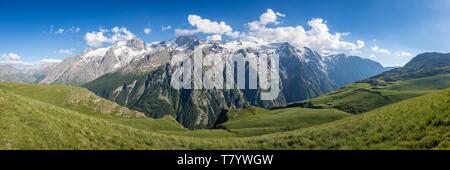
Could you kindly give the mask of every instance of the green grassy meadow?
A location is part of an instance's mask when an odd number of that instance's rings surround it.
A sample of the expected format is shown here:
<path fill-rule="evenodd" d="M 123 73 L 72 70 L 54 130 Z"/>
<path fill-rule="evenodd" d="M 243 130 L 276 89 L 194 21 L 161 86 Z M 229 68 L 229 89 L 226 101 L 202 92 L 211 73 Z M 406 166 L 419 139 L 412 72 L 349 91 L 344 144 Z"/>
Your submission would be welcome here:
<path fill-rule="evenodd" d="M 320 109 L 290 108 L 271 110 L 256 108 L 251 108 L 229 111 L 229 121 L 221 125 L 221 129 L 209 129 L 193 131 L 188 130 L 179 125 L 173 118 L 152 119 L 144 117 L 141 113 L 124 108 L 112 102 L 103 99 L 82 88 L 60 85 L 31 85 L 11 83 L 0 83 L 0 149 L 155 149 L 335 149 L 450 149 L 450 89 L 431 92 L 426 95 L 409 99 L 382 107 L 366 113 L 353 116 L 337 109 Z"/>
<path fill-rule="evenodd" d="M 281 109 L 270 110 L 254 107 L 249 108 L 241 109 L 235 109 L 228 112 L 229 120 L 223 124 L 220 125 L 220 127 L 238 135 L 245 136 L 253 136 L 278 132 L 289 131 L 309 127 L 316 125 L 330 122 L 348 117 L 352 115 L 336 109 L 310 109 L 297 107 Z"/>

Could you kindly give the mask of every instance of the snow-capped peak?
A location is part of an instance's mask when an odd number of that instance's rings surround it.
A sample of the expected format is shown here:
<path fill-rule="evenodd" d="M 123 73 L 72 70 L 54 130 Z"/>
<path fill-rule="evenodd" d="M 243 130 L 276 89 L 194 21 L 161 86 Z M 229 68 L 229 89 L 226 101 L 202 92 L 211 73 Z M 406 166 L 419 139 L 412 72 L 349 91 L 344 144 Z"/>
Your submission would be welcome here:
<path fill-rule="evenodd" d="M 105 47 L 106 48 L 100 48 L 93 50 L 95 49 L 86 49 L 84 53 L 83 51 L 84 54 L 83 54 L 79 57 L 83 59 L 90 58 L 101 57 L 105 55 L 109 48 Z"/>

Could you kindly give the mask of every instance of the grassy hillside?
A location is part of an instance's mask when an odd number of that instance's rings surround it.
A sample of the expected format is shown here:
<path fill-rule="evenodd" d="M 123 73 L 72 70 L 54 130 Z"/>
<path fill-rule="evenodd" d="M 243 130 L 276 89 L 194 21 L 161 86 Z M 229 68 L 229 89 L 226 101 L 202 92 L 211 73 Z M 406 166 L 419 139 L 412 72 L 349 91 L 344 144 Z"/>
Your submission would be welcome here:
<path fill-rule="evenodd" d="M 334 91 L 309 100 L 294 103 L 289 106 L 297 106 L 313 108 L 336 108 L 349 113 L 358 114 L 373 110 L 396 102 L 426 94 L 450 87 L 450 53 L 423 53 L 415 57 L 403 67 L 397 68 L 387 71 L 375 76 L 344 87 Z"/>
<path fill-rule="evenodd" d="M 260 124 L 250 124 L 245 122 L 251 122 L 253 118 L 249 119 L 248 117 L 243 115 L 235 118 L 224 126 L 227 130 L 218 129 L 190 131 L 182 127 L 171 117 L 167 116 L 161 119 L 157 119 L 145 118 L 143 114 L 120 106 L 112 102 L 99 97 L 85 89 L 77 87 L 73 87 L 62 85 L 46 85 L 28 84 L 6 83 L 0 83 L 0 89 L 25 97 L 50 104 L 59 107 L 105 120 L 139 129 L 168 134 L 198 137 L 223 137 L 257 135 L 296 129 L 328 122 L 342 118 L 348 115 L 338 111 L 332 114 L 322 113 L 327 111 L 297 108 L 287 112 L 281 110 L 281 115 L 278 111 L 270 112 L 271 115 L 267 114 L 262 114 L 257 116 L 264 116 L 257 118 Z M 236 126 L 236 124 L 244 122 L 240 126 Z M 229 113 L 233 114 L 233 110 Z"/>
<path fill-rule="evenodd" d="M 1 89 L 0 102 L 0 122 L 0 149 L 89 149 L 87 148 L 98 149 L 141 148 L 146 147 L 151 147 L 156 144 L 162 146 L 170 138 L 160 138 L 155 134 L 107 121 L 66 109 L 64 109 L 52 105 L 27 98 L 2 90 Z M 152 137 L 152 141 L 144 139 L 151 139 L 148 137 Z"/>
<path fill-rule="evenodd" d="M 326 124 L 284 133 L 269 135 L 251 139 L 262 142 L 266 148 L 275 148 L 318 149 L 450 149 L 450 88 L 442 91 L 403 101 L 366 113 Z"/>
<path fill-rule="evenodd" d="M 387 82 L 380 80 L 376 80 L 376 82 L 366 83 L 368 82 L 362 82 L 349 85 L 337 90 L 320 96 L 315 98 L 304 101 L 291 104 L 290 106 L 299 106 L 313 108 L 336 108 L 349 113 L 358 114 L 373 110 L 377 108 L 403 100 L 415 97 L 437 91 L 450 87 L 450 74 L 445 74 L 443 75 L 439 75 L 428 77 L 418 78 L 406 80 L 401 80 L 393 82 Z"/>
<path fill-rule="evenodd" d="M 76 107 L 69 109 L 57 105 L 62 103 L 46 97 L 25 93 L 20 90 L 11 90 L 13 86 L 21 87 L 25 90 L 32 86 L 13 84 L 2 84 L 0 92 L 0 149 L 450 149 L 450 89 L 448 89 L 389 105 L 364 114 L 349 117 L 331 122 L 290 131 L 250 137 L 237 137 L 221 135 L 225 131 L 219 130 L 186 131 L 182 128 L 168 132 L 157 131 L 167 127 L 158 127 L 153 119 L 129 116 L 129 114 L 119 114 L 113 109 L 96 114 L 86 113 Z M 240 118 L 254 120 L 250 125 L 258 126 L 258 120 L 285 114 L 292 116 L 298 116 L 305 112 L 297 114 L 289 114 L 290 109 L 274 110 L 252 119 L 253 115 L 238 115 L 233 121 L 238 122 Z M 141 120 L 145 123 L 138 127 L 133 120 Z M 248 121 L 234 124 L 237 128 Z M 162 125 L 170 124 L 170 120 L 158 120 L 165 121 Z M 45 91 L 44 85 L 41 90 L 49 94 L 52 90 Z M 60 99 L 67 97 L 61 94 Z M 121 122 L 124 120 L 131 121 L 127 123 Z M 57 86 L 64 89 L 69 87 Z M 283 118 L 280 122 L 288 120 Z M 323 110 L 324 115 L 328 110 Z M 279 122 L 275 120 L 274 125 Z"/>
<path fill-rule="evenodd" d="M 145 116 L 141 113 L 134 111 L 121 107 L 114 103 L 106 100 L 101 99 L 92 93 L 84 89 L 76 87 L 72 87 L 64 85 L 48 85 L 28 84 L 6 83 L 0 83 L 0 89 L 5 90 L 9 92 L 36 100 L 51 104 L 57 106 L 85 113 L 104 113 L 124 117 L 143 117 Z"/>
<path fill-rule="evenodd" d="M 82 88 L 63 85 L 46 85 L 28 84 L 6 83 L 0 83 L 0 90 L 32 100 L 46 103 L 64 110 L 74 111 L 81 114 L 123 125 L 139 129 L 169 134 L 175 134 L 187 136 L 203 137 L 216 136 L 234 136 L 234 134 L 221 130 L 206 133 L 202 131 L 190 131 L 184 128 L 176 122 L 176 120 L 169 116 L 159 119 L 153 119 L 145 117 L 143 113 L 137 112 L 120 106 L 115 103 L 97 96 L 89 91 Z"/>
<path fill-rule="evenodd" d="M 450 74 L 450 53 L 438 53 L 435 52 L 431 53 L 424 53 L 420 54 L 415 57 L 409 62 L 405 66 L 398 68 L 396 68 L 373 77 L 368 80 L 382 80 L 387 82 L 391 82 L 401 80 L 406 80 L 418 78 L 428 77 L 438 75 L 446 74 Z"/>
<path fill-rule="evenodd" d="M 252 136 L 271 133 L 287 131 L 314 126 L 315 125 L 326 123 L 351 116 L 352 115 L 335 109 L 307 109 L 298 107 L 274 110 L 270 110 L 254 107 L 242 109 L 235 109 L 228 112 L 228 121 L 220 125 L 220 127 L 234 133 L 244 136 Z"/>

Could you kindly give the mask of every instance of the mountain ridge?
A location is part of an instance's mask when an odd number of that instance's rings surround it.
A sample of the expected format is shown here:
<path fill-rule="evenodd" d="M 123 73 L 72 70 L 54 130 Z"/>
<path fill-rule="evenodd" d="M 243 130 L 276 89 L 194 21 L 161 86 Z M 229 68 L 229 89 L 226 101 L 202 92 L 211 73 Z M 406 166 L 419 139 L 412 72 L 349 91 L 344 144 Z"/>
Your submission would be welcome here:
<path fill-rule="evenodd" d="M 403 67 L 393 69 L 372 77 L 357 82 L 314 98 L 290 104 L 290 106 L 298 106 L 314 108 L 334 108 L 354 114 L 359 114 L 373 110 L 383 106 L 411 98 L 423 95 L 450 87 L 450 55 L 442 53 L 424 53 L 419 55 Z"/>
<path fill-rule="evenodd" d="M 164 42 L 152 45 L 153 52 L 147 54 L 138 60 L 112 73 L 106 74 L 82 86 L 100 96 L 118 103 L 122 105 L 145 113 L 149 116 L 157 118 L 168 114 L 173 116 L 186 127 L 193 129 L 202 128 L 210 128 L 221 122 L 220 117 L 226 110 L 245 107 L 252 105 L 270 108 L 285 106 L 289 102 L 307 99 L 335 89 L 336 85 L 333 80 L 329 78 L 325 62 L 320 54 L 308 48 L 296 48 L 288 43 L 272 44 L 250 47 L 245 45 L 241 48 L 215 42 L 201 42 L 193 36 L 179 37 L 169 42 Z M 219 54 L 225 56 L 234 56 L 241 55 L 245 57 L 257 56 L 262 54 L 267 55 L 279 55 L 280 63 L 281 93 L 278 98 L 272 101 L 263 101 L 259 99 L 261 91 L 248 89 L 242 90 L 238 89 L 230 90 L 191 90 L 187 89 L 175 90 L 170 86 L 171 73 L 174 68 L 169 62 L 174 55 L 179 54 L 190 55 L 193 46 L 199 45 L 205 47 L 203 54 Z M 248 74 L 248 66 L 245 73 Z"/>
<path fill-rule="evenodd" d="M 193 129 L 200 128 L 211 128 L 221 121 L 222 116 L 228 109 L 248 107 L 252 105 L 267 108 L 285 107 L 288 103 L 308 99 L 330 91 L 347 83 L 354 82 L 381 70 L 377 64 L 373 61 L 356 57 L 341 56 L 325 57 L 313 50 L 306 47 L 298 48 L 288 43 L 259 44 L 255 42 L 244 42 L 236 41 L 224 43 L 216 41 L 204 41 L 195 36 L 179 36 L 171 40 L 158 43 L 147 44 L 141 40 L 136 38 L 110 46 L 94 49 L 87 49 L 77 56 L 71 57 L 58 64 L 46 74 L 41 74 L 36 82 L 47 84 L 68 84 L 86 87 L 96 94 L 124 106 L 143 112 L 149 117 L 160 118 L 169 115 L 173 116 L 186 127 Z M 279 56 L 280 64 L 280 80 L 279 87 L 281 93 L 273 101 L 260 100 L 262 90 L 261 89 L 197 90 L 184 89 L 176 90 L 171 87 L 171 76 L 177 67 L 171 66 L 170 62 L 174 56 L 192 57 L 192 53 L 197 47 L 202 47 L 202 54 L 222 55 L 222 60 L 217 60 L 215 64 L 225 65 L 224 61 L 231 57 L 243 57 L 247 59 L 257 59 L 260 55 Z M 362 66 L 351 70 L 341 71 L 353 67 L 346 67 L 346 62 L 340 61 L 348 61 L 347 63 L 357 63 Z M 245 79 L 249 79 L 249 72 L 258 69 L 246 64 Z M 358 76 L 347 76 L 348 72 L 359 72 Z M 241 73 L 236 72 L 235 75 L 224 75 L 231 77 Z M 203 67 L 203 72 L 208 71 L 207 67 Z M 364 67 L 367 65 L 377 65 L 374 67 Z"/>

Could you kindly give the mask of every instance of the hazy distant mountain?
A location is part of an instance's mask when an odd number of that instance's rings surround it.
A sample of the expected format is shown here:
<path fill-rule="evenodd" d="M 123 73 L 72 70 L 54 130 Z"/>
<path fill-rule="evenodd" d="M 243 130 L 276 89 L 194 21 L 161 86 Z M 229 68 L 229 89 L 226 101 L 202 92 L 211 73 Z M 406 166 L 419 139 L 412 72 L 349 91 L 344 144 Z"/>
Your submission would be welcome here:
<path fill-rule="evenodd" d="M 369 59 L 365 59 L 355 56 L 349 56 L 342 54 L 338 55 L 334 55 L 325 57 L 325 62 L 327 65 L 327 71 L 331 79 L 340 87 L 344 86 L 344 85 L 348 84 L 371 77 L 385 71 L 385 69 L 379 62 L 373 61 Z"/>
<path fill-rule="evenodd" d="M 55 63 L 45 63 L 47 64 L 42 64 L 36 67 L 29 68 L 23 69 L 19 69 L 13 66 L 9 65 L 0 65 L 0 82 L 12 82 L 31 83 L 36 82 L 42 76 L 47 74 L 49 70 L 50 70 L 54 69 L 51 67 L 55 66 Z"/>
<path fill-rule="evenodd" d="M 12 66 L 6 65 L 0 65 L 0 82 L 8 82 L 12 81 L 17 82 L 22 82 L 22 78 L 23 78 L 21 74 L 22 74 L 20 70 L 17 69 Z"/>

